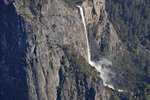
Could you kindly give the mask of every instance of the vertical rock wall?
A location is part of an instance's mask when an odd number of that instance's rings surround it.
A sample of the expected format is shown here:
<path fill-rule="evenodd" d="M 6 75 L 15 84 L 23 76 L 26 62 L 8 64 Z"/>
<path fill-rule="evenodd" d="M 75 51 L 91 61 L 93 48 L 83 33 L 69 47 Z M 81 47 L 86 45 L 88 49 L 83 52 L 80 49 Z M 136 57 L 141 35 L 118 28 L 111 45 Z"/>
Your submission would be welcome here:
<path fill-rule="evenodd" d="M 78 89 L 73 96 L 74 97 L 76 96 L 85 99 L 91 96 L 97 100 L 101 99 L 105 100 L 109 99 L 109 93 L 105 89 L 101 80 L 98 73 L 94 77 L 94 73 L 90 73 L 90 77 L 84 77 L 79 80 L 79 76 L 75 76 L 75 79 L 67 78 L 65 79 L 63 84 L 61 84 L 62 78 L 60 77 L 67 75 L 65 74 L 66 70 L 60 75 L 60 71 L 61 68 L 65 69 L 65 67 L 62 63 L 62 57 L 66 57 L 65 49 L 62 47 L 68 46 L 72 48 L 74 52 L 78 59 L 81 57 L 83 58 L 77 61 L 82 61 L 86 64 L 87 56 L 87 50 L 86 41 L 83 24 L 77 7 L 72 8 L 68 6 L 68 4 L 61 0 L 32 0 L 34 1 L 26 0 L 2 0 L 0 3 L 0 41 L 0 99 L 5 100 L 54 100 L 58 99 L 58 93 L 62 93 L 68 98 L 66 99 L 72 99 L 72 95 L 69 91 L 72 87 L 76 87 Z M 102 5 L 100 1 L 89 1 L 85 0 L 82 4 L 85 10 L 86 18 L 87 25 L 93 23 L 93 22 L 98 23 L 99 21 L 99 17 L 103 15 L 102 13 L 106 14 L 105 13 L 99 4 Z M 76 68 L 85 68 L 85 73 L 82 69 L 80 73 L 84 75 L 88 75 L 86 67 L 90 68 L 92 67 L 88 65 L 85 66 L 79 63 L 72 66 L 80 66 Z M 100 30 L 96 35 L 98 48 L 101 43 L 98 37 L 102 34 Z M 68 65 L 65 65 L 69 68 L 72 68 L 70 58 L 67 58 Z M 59 86 L 62 86 L 63 89 L 59 92 L 58 91 Z M 79 74 L 75 72 L 74 71 L 73 75 Z M 84 95 L 79 95 L 81 91 Z M 95 71 L 94 67 L 93 69 L 89 71 Z M 83 87 L 86 91 L 82 90 Z M 89 30 L 89 35 L 91 34 Z M 66 88 L 65 92 L 63 90 Z M 74 58 L 73 61 L 76 61 Z M 61 98 L 63 99 L 63 95 Z M 84 85 L 81 84 L 84 83 Z"/>

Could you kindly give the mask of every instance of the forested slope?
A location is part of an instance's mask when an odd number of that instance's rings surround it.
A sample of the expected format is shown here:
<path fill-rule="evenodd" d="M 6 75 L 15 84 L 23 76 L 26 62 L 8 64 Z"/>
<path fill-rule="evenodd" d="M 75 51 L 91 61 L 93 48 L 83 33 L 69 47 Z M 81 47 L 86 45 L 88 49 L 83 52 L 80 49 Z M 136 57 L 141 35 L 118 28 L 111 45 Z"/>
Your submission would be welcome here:
<path fill-rule="evenodd" d="M 125 49 L 123 56 L 118 56 L 117 55 L 116 60 L 118 60 L 118 66 L 124 66 L 119 70 L 123 70 L 127 73 L 124 74 L 126 80 L 128 81 L 124 84 L 128 85 L 132 92 L 136 97 L 135 99 L 139 100 L 149 100 L 150 98 L 150 0 L 106 0 L 106 8 L 108 15 L 109 19 L 112 23 L 118 35 L 122 42 Z"/>

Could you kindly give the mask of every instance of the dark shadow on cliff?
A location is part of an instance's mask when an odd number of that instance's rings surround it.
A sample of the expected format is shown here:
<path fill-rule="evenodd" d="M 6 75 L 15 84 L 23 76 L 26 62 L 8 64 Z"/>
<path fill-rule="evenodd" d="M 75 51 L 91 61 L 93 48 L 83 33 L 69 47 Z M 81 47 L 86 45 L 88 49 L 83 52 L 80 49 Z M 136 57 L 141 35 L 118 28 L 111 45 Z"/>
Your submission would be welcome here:
<path fill-rule="evenodd" d="M 17 15 L 16 11 L 12 3 L 5 5 L 5 3 L 1 0 L 0 3 L 0 100 L 27 100 L 28 98 L 27 86 L 25 69 L 24 68 L 26 65 L 24 57 L 25 57 L 25 50 L 27 46 L 25 41 L 26 39 L 26 32 L 22 31 L 25 29 L 23 29 L 24 23 L 22 19 L 19 15 Z"/>

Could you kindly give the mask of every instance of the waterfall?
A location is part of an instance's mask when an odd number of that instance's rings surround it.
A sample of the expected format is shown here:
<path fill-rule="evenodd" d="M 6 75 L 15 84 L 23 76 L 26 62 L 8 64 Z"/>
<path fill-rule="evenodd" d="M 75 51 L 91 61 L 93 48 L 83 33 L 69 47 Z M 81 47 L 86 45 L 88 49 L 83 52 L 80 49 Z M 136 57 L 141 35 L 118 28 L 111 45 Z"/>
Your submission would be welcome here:
<path fill-rule="evenodd" d="M 110 81 L 109 73 L 110 75 L 110 73 L 113 74 L 110 70 L 106 68 L 102 68 L 102 64 L 110 65 L 112 63 L 108 60 L 106 59 L 99 60 L 101 61 L 95 62 L 91 61 L 91 57 L 89 43 L 87 31 L 85 20 L 83 10 L 81 6 L 77 5 L 78 9 L 79 8 L 82 19 L 82 20 L 84 27 L 86 39 L 87 45 L 88 58 L 88 62 L 91 66 L 95 67 L 98 72 L 100 72 L 100 77 L 102 78 L 104 85 L 109 87 L 110 88 L 114 89 L 113 85 L 107 83 L 105 82 Z"/>
<path fill-rule="evenodd" d="M 88 39 L 87 28 L 86 27 L 84 15 L 82 7 L 77 5 L 77 6 L 80 10 L 80 15 L 81 13 L 82 20 L 84 27 L 86 39 L 87 41 L 86 40 L 87 44 L 87 48 L 88 56 L 88 61 L 91 66 L 94 66 L 95 64 L 95 63 L 91 61 L 91 57 L 89 45 Z"/>

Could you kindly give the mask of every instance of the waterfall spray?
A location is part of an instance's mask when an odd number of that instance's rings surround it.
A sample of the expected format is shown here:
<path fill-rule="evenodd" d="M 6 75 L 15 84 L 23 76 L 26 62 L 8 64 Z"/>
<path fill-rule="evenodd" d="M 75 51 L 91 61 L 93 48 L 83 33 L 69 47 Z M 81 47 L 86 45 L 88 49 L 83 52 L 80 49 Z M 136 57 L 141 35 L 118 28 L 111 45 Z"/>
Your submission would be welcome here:
<path fill-rule="evenodd" d="M 94 67 L 95 67 L 98 72 L 100 72 L 100 77 L 102 78 L 104 85 L 110 87 L 108 88 L 112 88 L 114 91 L 114 89 L 113 85 L 112 85 L 105 83 L 109 80 L 110 81 L 109 73 L 110 75 L 110 73 L 113 74 L 110 70 L 106 68 L 102 68 L 102 64 L 107 64 L 105 65 L 109 64 L 110 66 L 111 62 L 110 61 L 106 59 L 102 59 L 101 61 L 95 62 L 91 61 L 90 47 L 89 46 L 88 37 L 86 25 L 84 15 L 83 10 L 81 6 L 77 5 L 78 9 L 79 8 L 82 19 L 82 20 L 84 27 L 85 33 L 87 44 L 88 59 L 89 64 Z"/>

